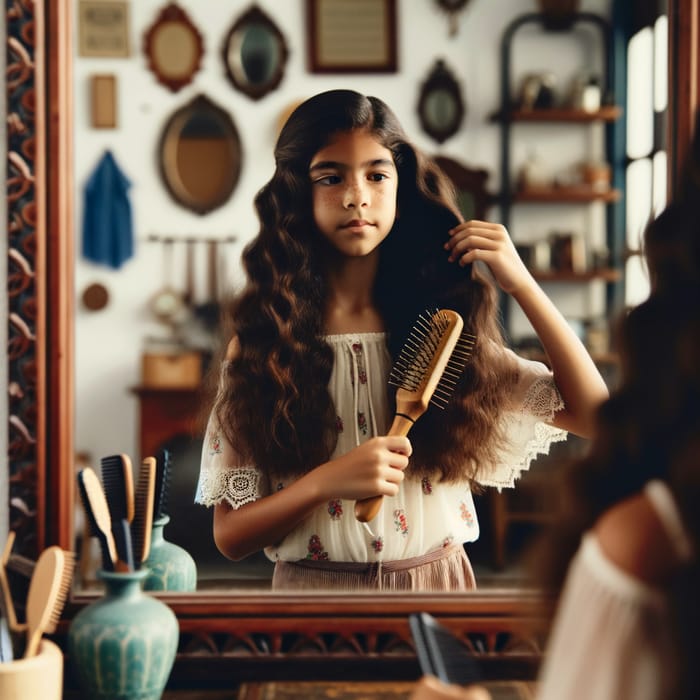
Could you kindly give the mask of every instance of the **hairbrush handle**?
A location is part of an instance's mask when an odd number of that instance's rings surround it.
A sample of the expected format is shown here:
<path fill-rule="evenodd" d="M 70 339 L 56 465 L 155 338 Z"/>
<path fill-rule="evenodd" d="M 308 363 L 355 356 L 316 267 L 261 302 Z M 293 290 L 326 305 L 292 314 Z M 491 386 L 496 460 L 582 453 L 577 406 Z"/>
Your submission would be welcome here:
<path fill-rule="evenodd" d="M 395 416 L 388 435 L 406 436 L 414 423 L 425 413 L 431 403 L 442 409 L 446 406 L 474 346 L 475 336 L 463 332 L 464 324 L 462 317 L 456 312 L 448 309 L 438 309 L 419 316 L 398 357 L 390 374 L 389 383 L 397 386 Z M 354 512 L 358 522 L 368 522 L 377 516 L 382 504 L 382 495 L 356 501 Z"/>
<path fill-rule="evenodd" d="M 379 495 L 355 501 L 354 512 L 356 519 L 360 522 L 368 522 L 375 518 L 381 507 L 383 499 L 383 495 Z M 406 436 L 414 424 L 414 420 L 403 414 L 397 413 L 394 417 L 392 425 L 387 435 L 392 436 Z"/>

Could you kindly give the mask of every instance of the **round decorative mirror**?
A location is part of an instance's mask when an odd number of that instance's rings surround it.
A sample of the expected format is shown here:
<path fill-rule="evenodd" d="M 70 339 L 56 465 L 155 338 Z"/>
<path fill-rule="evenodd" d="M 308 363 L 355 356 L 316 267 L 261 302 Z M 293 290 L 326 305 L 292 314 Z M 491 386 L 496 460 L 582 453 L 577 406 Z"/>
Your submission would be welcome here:
<path fill-rule="evenodd" d="M 288 51 L 284 37 L 271 19 L 259 7 L 252 7 L 235 22 L 224 41 L 223 50 L 223 59 L 227 76 L 236 88 L 253 99 L 259 99 L 277 87 L 282 79 L 288 56 Z"/>
<path fill-rule="evenodd" d="M 462 122 L 465 112 L 465 107 L 462 97 L 460 87 L 452 73 L 447 67 L 443 60 L 439 59 L 421 89 L 418 107 L 419 117 L 423 130 L 440 144 L 458 131 Z"/>
<path fill-rule="evenodd" d="M 225 203 L 229 198 L 237 185 L 241 169 L 242 152 L 238 131 L 230 115 L 203 95 L 199 95 L 169 117 L 163 131 L 158 151 L 161 173 L 166 187 L 177 203 L 200 214 L 205 214 Z"/>

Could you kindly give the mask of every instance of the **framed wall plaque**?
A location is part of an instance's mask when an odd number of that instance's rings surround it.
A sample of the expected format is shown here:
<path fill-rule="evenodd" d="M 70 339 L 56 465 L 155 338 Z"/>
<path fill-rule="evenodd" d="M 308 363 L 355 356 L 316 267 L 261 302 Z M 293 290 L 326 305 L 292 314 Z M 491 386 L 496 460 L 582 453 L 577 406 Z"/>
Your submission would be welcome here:
<path fill-rule="evenodd" d="M 125 0 L 79 0 L 78 13 L 79 55 L 87 57 L 128 57 L 130 52 L 129 41 L 129 3 Z"/>
<path fill-rule="evenodd" d="M 396 12 L 396 0 L 306 0 L 309 70 L 313 73 L 330 73 L 397 72 Z"/>
<path fill-rule="evenodd" d="M 94 128 L 115 128 L 117 125 L 116 113 L 117 109 L 116 100 L 116 76 L 112 74 L 105 74 L 103 75 L 93 75 L 90 79 L 91 101 L 91 126 Z"/>

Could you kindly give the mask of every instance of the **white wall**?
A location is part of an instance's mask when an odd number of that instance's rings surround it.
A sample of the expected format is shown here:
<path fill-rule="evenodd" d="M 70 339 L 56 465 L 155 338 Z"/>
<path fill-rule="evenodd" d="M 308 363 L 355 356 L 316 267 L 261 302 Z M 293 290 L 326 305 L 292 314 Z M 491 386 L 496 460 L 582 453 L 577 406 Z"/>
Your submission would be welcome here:
<path fill-rule="evenodd" d="M 128 388 L 139 383 L 141 354 L 146 336 L 165 335 L 164 329 L 149 316 L 148 301 L 163 282 L 162 249 L 144 241 L 148 235 L 225 237 L 235 233 L 239 242 L 228 247 L 227 276 L 231 284 L 241 283 L 238 257 L 243 246 L 258 231 L 252 204 L 254 194 L 269 178 L 273 169 L 272 148 L 281 115 L 292 103 L 326 89 L 344 87 L 380 97 L 391 105 L 416 143 L 430 153 L 440 153 L 491 171 L 490 189 L 498 190 L 499 130 L 488 118 L 499 106 L 499 55 L 502 30 L 517 15 L 535 10 L 535 0 L 472 0 L 459 16 L 457 36 L 449 37 L 447 18 L 432 0 L 398 0 L 399 73 L 393 74 L 318 75 L 307 72 L 304 0 L 258 0 L 257 4 L 275 20 L 288 41 L 290 56 L 280 88 L 256 102 L 239 92 L 226 79 L 220 56 L 220 45 L 236 18 L 250 7 L 248 0 L 180 0 L 206 42 L 203 64 L 192 83 L 174 94 L 158 83 L 148 68 L 141 48 L 144 34 L 166 0 L 135 0 L 130 3 L 132 55 L 125 59 L 86 58 L 74 56 L 76 250 L 80 250 L 83 186 L 105 149 L 110 148 L 130 181 L 136 243 L 135 256 L 116 272 L 78 258 L 75 270 L 76 314 L 76 450 L 89 452 L 94 459 L 115 452 L 125 452 L 139 460 L 136 443 L 137 403 Z M 173 203 L 160 180 L 155 155 L 160 133 L 170 114 L 198 93 L 204 93 L 230 113 L 239 129 L 244 153 L 241 180 L 228 203 L 203 218 Z M 443 58 L 461 84 L 468 111 L 460 132 L 440 146 L 421 131 L 416 111 L 419 89 L 437 58 Z M 600 69 L 599 57 L 584 44 L 561 37 L 544 41 L 538 31 L 519 32 L 514 57 L 514 72 L 552 70 L 564 86 L 578 69 Z M 600 136 L 583 130 L 579 133 L 557 127 L 532 127 L 514 147 L 513 162 L 523 160 L 531 146 L 530 135 L 544 141 L 538 151 L 552 166 L 562 167 L 581 159 L 582 152 L 600 149 Z M 118 79 L 118 128 L 109 130 L 90 129 L 89 75 L 112 72 Z M 87 312 L 79 303 L 83 289 L 94 280 L 107 286 L 111 303 L 101 312 Z M 584 213 L 568 210 L 555 212 L 558 217 L 570 217 L 572 229 L 593 231 L 593 236 L 602 237 L 601 212 Z M 547 234 L 551 224 L 525 214 L 511 230 L 517 240 Z M 560 307 L 580 316 L 580 292 L 558 290 Z M 606 14 L 609 0 L 582 0 L 580 9 Z M 184 258 L 177 256 L 173 262 L 184 283 Z M 599 302 L 584 299 L 584 314 Z"/>

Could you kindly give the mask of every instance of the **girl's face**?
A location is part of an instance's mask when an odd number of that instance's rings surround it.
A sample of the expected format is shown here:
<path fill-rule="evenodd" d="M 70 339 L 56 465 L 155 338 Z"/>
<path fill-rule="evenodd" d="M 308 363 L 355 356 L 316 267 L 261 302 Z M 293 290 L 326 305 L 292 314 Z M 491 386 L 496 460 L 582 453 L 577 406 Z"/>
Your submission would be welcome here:
<path fill-rule="evenodd" d="M 313 212 L 316 225 L 323 236 L 342 254 L 349 257 L 361 257 L 373 252 L 386 237 L 394 224 L 397 207 L 398 175 L 391 151 L 380 144 L 368 131 L 354 130 L 339 135 L 315 154 L 310 163 L 309 174 L 312 185 Z"/>

